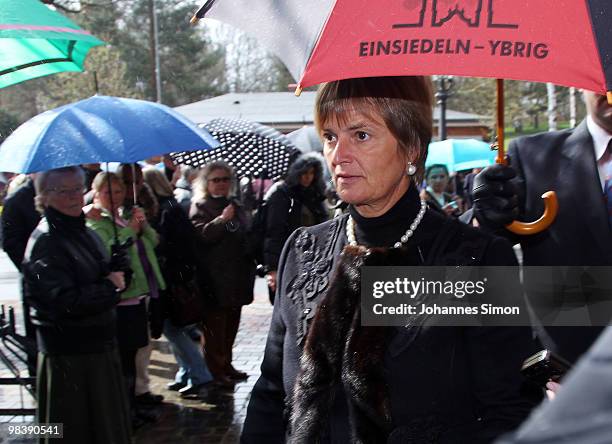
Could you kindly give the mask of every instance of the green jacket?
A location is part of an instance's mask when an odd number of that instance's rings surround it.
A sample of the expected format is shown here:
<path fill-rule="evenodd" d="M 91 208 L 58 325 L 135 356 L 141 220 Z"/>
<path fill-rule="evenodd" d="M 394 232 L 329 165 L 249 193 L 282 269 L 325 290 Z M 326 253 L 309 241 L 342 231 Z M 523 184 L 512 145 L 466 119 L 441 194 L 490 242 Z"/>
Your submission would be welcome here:
<path fill-rule="evenodd" d="M 121 295 L 122 300 L 130 299 L 145 294 L 149 292 L 149 287 L 142 264 L 140 260 L 136 243 L 134 243 L 129 250 L 131 267 L 133 274 L 130 285 Z M 140 238 L 144 245 L 147 256 L 156 276 L 158 285 L 160 290 L 165 289 L 166 285 L 161 273 L 154 248 L 159 243 L 158 236 L 155 230 L 148 225 L 142 232 Z M 108 215 L 103 215 L 102 220 L 87 220 L 87 226 L 96 232 L 100 237 L 110 253 L 111 246 L 114 242 L 114 236 L 113 223 Z M 136 240 L 137 235 L 133 229 L 129 227 L 118 227 L 118 236 L 121 243 L 130 238 Z"/>

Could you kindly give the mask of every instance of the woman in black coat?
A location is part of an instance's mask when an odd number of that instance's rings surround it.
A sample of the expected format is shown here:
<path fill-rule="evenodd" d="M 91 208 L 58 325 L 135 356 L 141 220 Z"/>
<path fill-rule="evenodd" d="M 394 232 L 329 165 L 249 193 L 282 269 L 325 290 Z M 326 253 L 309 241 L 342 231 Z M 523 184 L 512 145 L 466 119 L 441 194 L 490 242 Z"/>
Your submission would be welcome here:
<path fill-rule="evenodd" d="M 266 196 L 266 226 L 263 244 L 263 256 L 264 264 L 268 272 L 267 279 L 270 292 L 270 299 L 272 303 L 276 285 L 276 272 L 282 248 L 291 233 L 300 227 L 307 227 L 319 224 L 329 219 L 325 203 L 325 186 L 323 180 L 323 167 L 317 155 L 310 153 L 299 156 L 291 166 L 285 180 L 273 185 Z"/>
<path fill-rule="evenodd" d="M 125 286 L 124 273 L 117 270 L 119 263 L 111 264 L 101 239 L 85 225 L 83 211 L 84 173 L 79 167 L 67 167 L 40 173 L 36 179 L 37 207 L 45 215 L 29 239 L 22 270 L 24 275 L 26 300 L 36 310 L 33 318 L 37 331 L 37 341 L 39 350 L 37 387 L 38 399 L 37 422 L 42 423 L 63 423 L 64 443 L 130 443 L 130 418 L 118 351 L 115 307 Z"/>
<path fill-rule="evenodd" d="M 361 266 L 376 265 L 415 266 L 516 265 L 513 251 L 506 241 L 488 236 L 428 208 L 419 198 L 417 187 L 432 132 L 431 83 L 424 77 L 400 77 L 344 80 L 323 85 L 318 94 L 315 113 L 317 126 L 324 141 L 324 152 L 340 198 L 350 204 L 348 214 L 312 228 L 299 229 L 288 239 L 279 263 L 276 300 L 260 378 L 253 389 L 242 436 L 242 443 L 322 442 L 341 443 L 486 443 L 519 425 L 534 403 L 522 393 L 523 383 L 519 370 L 523 360 L 534 352 L 529 328 L 503 327 L 432 327 L 417 322 L 407 327 L 364 327 L 361 323 Z"/>

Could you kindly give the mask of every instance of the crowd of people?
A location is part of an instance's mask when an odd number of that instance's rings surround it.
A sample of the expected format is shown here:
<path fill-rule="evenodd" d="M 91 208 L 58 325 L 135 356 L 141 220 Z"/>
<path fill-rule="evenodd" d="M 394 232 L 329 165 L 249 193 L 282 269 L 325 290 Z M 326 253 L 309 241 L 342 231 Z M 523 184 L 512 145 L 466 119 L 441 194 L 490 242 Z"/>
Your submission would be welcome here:
<path fill-rule="evenodd" d="M 96 164 L 62 168 L 34 174 L 12 176 L 3 209 L 3 248 L 23 276 L 23 299 L 27 334 L 37 345 L 38 355 L 29 356 L 29 372 L 37 377 L 40 422 L 63 422 L 80 442 L 94 430 L 104 429 L 97 442 L 129 442 L 130 431 L 157 420 L 156 406 L 163 402 L 164 396 L 150 392 L 148 370 L 153 340 L 166 336 L 179 368 L 174 378 L 166 387 L 185 397 L 196 396 L 209 386 L 227 390 L 249 375 L 233 366 L 232 351 L 239 326 L 242 306 L 252 303 L 256 265 L 252 227 L 253 211 L 242 204 L 234 171 L 227 163 L 218 160 L 199 170 L 188 166 L 120 164 L 114 172 L 104 171 Z M 321 161 L 305 155 L 294 164 L 287 179 L 274 185 L 266 197 L 271 210 L 259 242 L 265 246 L 269 282 L 273 289 L 275 268 L 285 239 L 296 227 L 313 225 L 327 219 Z M 284 201 L 278 198 L 278 188 L 282 188 Z"/>
<path fill-rule="evenodd" d="M 14 178 L 2 213 L 2 247 L 22 274 L 26 335 L 37 342 L 38 356 L 29 356 L 29 371 L 37 376 L 38 421 L 64 424 L 66 442 L 129 443 L 132 430 L 156 420 L 155 408 L 165 397 L 151 392 L 148 371 L 153 339 L 167 337 L 179 369 L 167 388 L 188 398 L 213 385 L 223 391 L 249 375 L 233 365 L 232 353 L 244 306 L 251 303 L 258 264 L 265 275 L 274 309 L 260 377 L 253 390 L 242 437 L 244 443 L 319 442 L 489 442 L 518 427 L 541 398 L 537 388 L 529 386 L 518 371 L 523 361 L 544 345 L 575 362 L 595 340 L 602 328 L 455 327 L 447 328 L 415 326 L 375 328 L 361 326 L 359 269 L 367 265 L 410 266 L 517 266 L 512 244 L 521 243 L 525 265 L 606 265 L 612 262 L 609 245 L 587 237 L 586 218 L 575 218 L 573 194 L 586 176 L 595 178 L 584 200 L 600 219 L 601 237 L 610 237 L 607 207 L 601 195 L 608 191 L 607 162 L 612 129 L 610 108 L 599 95 L 585 93 L 589 116 L 576 130 L 522 139 L 510 146 L 513 167 L 496 165 L 462 178 L 440 163 L 424 168 L 432 130 L 432 94 L 430 80 L 422 76 L 341 80 L 322 85 L 317 96 L 314 121 L 323 141 L 326 166 L 317 155 L 304 154 L 292 163 L 285 177 L 250 202 L 230 164 L 217 160 L 198 170 L 188 166 L 123 164 L 112 173 L 94 165 L 68 167 Z M 502 229 L 515 218 L 534 218 L 542 211 L 538 197 L 547 188 L 558 188 L 564 201 L 556 225 L 540 237 L 517 238 Z M 559 148 L 571 160 L 584 145 L 593 146 L 594 156 L 572 168 L 584 169 L 571 174 L 569 164 L 546 170 Z M 333 179 L 332 194 L 324 179 L 323 168 L 329 168 Z M 331 205 L 329 195 L 334 194 L 341 204 Z"/>

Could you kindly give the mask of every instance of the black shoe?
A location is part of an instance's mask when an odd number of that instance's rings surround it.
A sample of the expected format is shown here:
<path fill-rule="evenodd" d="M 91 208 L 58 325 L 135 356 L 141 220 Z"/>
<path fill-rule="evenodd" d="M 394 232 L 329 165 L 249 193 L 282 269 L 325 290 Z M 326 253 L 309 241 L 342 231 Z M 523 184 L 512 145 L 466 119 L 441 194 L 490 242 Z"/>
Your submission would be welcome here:
<path fill-rule="evenodd" d="M 166 388 L 171 391 L 179 391 L 188 385 L 184 383 L 174 382 L 166 385 Z"/>
<path fill-rule="evenodd" d="M 207 384 L 195 384 L 197 385 L 190 384 L 179 390 L 179 393 L 181 397 L 187 397 L 196 395 L 200 395 L 202 391 Z"/>
<path fill-rule="evenodd" d="M 239 371 L 234 369 L 233 369 L 228 372 L 227 377 L 231 380 L 238 381 L 242 381 L 247 380 L 249 376 L 246 372 Z"/>
<path fill-rule="evenodd" d="M 153 423 L 157 422 L 159 418 L 159 414 L 154 411 L 146 409 L 141 408 L 137 408 L 135 414 L 135 419 L 145 421 L 143 422 L 149 423 Z"/>
<path fill-rule="evenodd" d="M 161 395 L 155 395 L 149 392 L 139 395 L 135 396 L 135 397 L 137 404 L 144 405 L 158 405 L 162 403 L 164 399 L 165 398 Z"/>
<path fill-rule="evenodd" d="M 141 428 L 147 424 L 147 421 L 144 420 L 135 416 L 131 419 L 131 426 L 133 431 L 137 430 Z"/>
<path fill-rule="evenodd" d="M 236 381 L 227 376 L 223 375 L 215 378 L 213 384 L 217 387 L 224 389 L 232 389 L 235 387 Z"/>

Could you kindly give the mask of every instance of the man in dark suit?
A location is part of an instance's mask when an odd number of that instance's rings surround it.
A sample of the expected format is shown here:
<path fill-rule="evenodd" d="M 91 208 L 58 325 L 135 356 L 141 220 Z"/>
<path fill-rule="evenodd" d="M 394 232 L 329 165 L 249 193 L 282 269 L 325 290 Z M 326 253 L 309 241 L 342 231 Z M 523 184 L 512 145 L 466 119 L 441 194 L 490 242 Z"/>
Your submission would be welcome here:
<path fill-rule="evenodd" d="M 575 129 L 543 133 L 513 140 L 509 146 L 510 167 L 499 165 L 487 168 L 476 177 L 474 185 L 474 214 L 479 224 L 487 229 L 503 233 L 522 246 L 524 266 L 578 266 L 582 265 L 605 266 L 612 265 L 612 233 L 610 224 L 608 204 L 605 198 L 606 180 L 612 171 L 612 156 L 610 144 L 612 137 L 612 107 L 607 102 L 606 97 L 590 92 L 583 92 L 587 108 L 587 118 Z M 556 327 L 547 329 L 552 342 L 550 347 L 569 360 L 574 361 L 587 350 L 601 331 L 601 327 Z M 550 227 L 542 233 L 528 236 L 512 236 L 502 227 L 515 219 L 530 221 L 538 219 L 545 208 L 541 195 L 551 189 L 557 193 L 559 204 L 559 213 Z"/>

